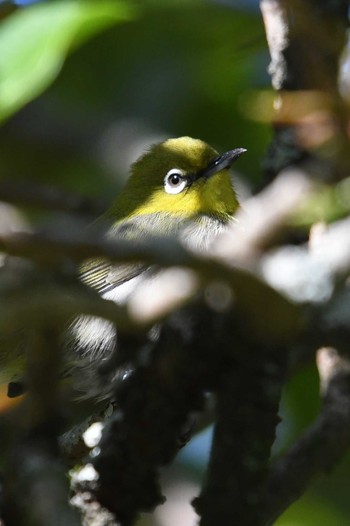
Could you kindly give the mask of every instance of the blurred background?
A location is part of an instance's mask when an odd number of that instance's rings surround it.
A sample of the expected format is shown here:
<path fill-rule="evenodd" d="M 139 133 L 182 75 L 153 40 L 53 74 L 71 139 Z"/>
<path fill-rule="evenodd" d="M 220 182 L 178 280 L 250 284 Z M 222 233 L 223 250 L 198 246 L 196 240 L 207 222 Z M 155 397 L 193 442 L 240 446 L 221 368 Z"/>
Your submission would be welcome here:
<path fill-rule="evenodd" d="M 0 1 L 0 179 L 28 189 L 40 185 L 93 197 L 100 206 L 108 206 L 125 180 L 130 163 L 151 143 L 170 137 L 188 135 L 206 140 L 220 152 L 237 147 L 247 148 L 248 152 L 240 161 L 235 181 L 241 201 L 263 184 L 262 160 L 272 135 L 271 124 L 261 106 L 259 94 L 271 88 L 267 69 L 269 58 L 258 1 L 239 0 L 145 0 L 141 2 L 69 0 L 32 2 L 23 0 L 18 2 Z M 163 480 L 168 501 L 151 516 L 142 517 L 143 523 L 163 526 L 192 525 L 196 519 L 189 502 L 198 492 L 203 477 L 210 447 L 210 428 L 192 440 L 180 453 L 176 464 L 163 472 Z M 349 493 L 350 461 L 350 456 L 329 477 L 316 480 L 305 496 L 279 519 L 277 525 L 348 526 L 350 513 Z M 275 454 L 288 447 L 316 416 L 319 408 L 318 381 L 315 367 L 307 366 L 292 379 L 286 389 L 281 409 L 282 420 L 275 448 Z M 67 224 L 67 217 L 61 212 L 45 213 L 32 206 L 2 205 L 0 209 L 0 230 L 7 223 L 14 230 L 47 223 Z M 0 411 L 9 409 L 4 390 L 0 400 Z"/>

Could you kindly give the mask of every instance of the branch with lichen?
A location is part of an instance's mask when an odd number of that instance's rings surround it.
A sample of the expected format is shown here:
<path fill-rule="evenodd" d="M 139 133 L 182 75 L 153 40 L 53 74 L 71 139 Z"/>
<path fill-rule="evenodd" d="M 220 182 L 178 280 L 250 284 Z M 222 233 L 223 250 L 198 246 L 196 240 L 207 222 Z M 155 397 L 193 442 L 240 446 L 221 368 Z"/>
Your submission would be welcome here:
<path fill-rule="evenodd" d="M 14 320 L 26 319 L 29 325 L 55 318 L 60 322 L 82 312 L 116 321 L 126 336 L 132 339 L 134 374 L 117 389 L 118 411 L 106 429 L 96 467 L 100 474 L 99 499 L 125 521 L 131 521 L 140 510 L 150 509 L 162 499 L 157 480 L 157 469 L 172 459 L 176 453 L 178 439 L 192 411 L 203 408 L 204 392 L 211 391 L 217 395 L 216 431 L 207 484 L 195 506 L 202 516 L 203 524 L 211 524 L 221 508 L 225 518 L 232 512 L 232 518 L 248 517 L 247 510 L 253 497 L 257 505 L 255 511 L 258 518 L 265 499 L 261 486 L 268 469 L 270 446 L 274 438 L 278 402 L 286 371 L 288 353 L 303 344 L 310 355 L 324 341 L 331 341 L 337 332 L 337 318 L 331 315 L 337 300 L 346 301 L 339 296 L 339 286 L 350 272 L 350 241 L 347 219 L 322 233 L 317 242 L 319 257 L 317 264 L 324 267 L 332 287 L 328 300 L 320 307 L 319 286 L 325 275 L 321 273 L 314 285 L 314 296 L 310 306 L 310 296 L 287 299 L 264 281 L 267 263 L 284 249 L 275 248 L 276 240 L 285 227 L 286 219 L 300 199 L 290 199 L 290 207 L 276 206 L 276 215 L 260 227 L 260 212 L 273 201 L 286 203 L 282 195 L 289 196 L 290 180 L 282 178 L 275 185 L 246 204 L 245 211 L 249 218 L 246 231 L 235 228 L 218 242 L 213 255 L 193 254 L 173 240 L 167 240 L 170 249 L 164 252 L 164 240 L 155 240 L 151 243 L 117 242 L 85 239 L 82 235 L 60 237 L 36 234 L 19 234 L 1 237 L 2 248 L 14 255 L 28 257 L 50 267 L 50 262 L 73 260 L 80 261 L 88 257 L 104 257 L 116 263 L 142 261 L 167 267 L 175 264 L 186 267 L 199 276 L 195 286 L 183 300 L 188 306 L 174 308 L 171 299 L 159 318 L 148 312 L 146 327 L 160 319 L 164 321 L 161 335 L 151 354 L 152 360 L 145 360 L 133 335 L 136 328 L 144 323 L 133 316 L 128 305 L 121 307 L 100 298 L 69 282 L 64 287 L 41 282 L 41 289 L 7 304 L 2 321 L 2 328 L 12 330 Z M 215 314 L 205 300 L 206 286 L 219 281 L 232 288 L 234 302 L 226 313 Z M 299 252 L 307 283 L 315 253 L 306 245 Z M 224 465 L 227 472 L 223 474 L 220 459 L 227 454 L 226 436 L 236 437 L 232 443 L 235 461 Z M 286 294 L 294 278 L 286 268 L 278 287 Z M 245 500 L 236 492 L 237 502 L 232 503 L 232 488 L 244 479 L 246 484 Z M 330 245 L 341 246 L 342 250 L 327 258 L 325 254 Z M 116 492 L 134 497 L 119 500 L 116 509 L 114 496 Z M 138 493 L 140 476 L 148 491 Z M 197 319 L 198 329 L 190 331 L 192 321 Z M 222 509 L 222 502 L 229 494 L 228 507 Z M 129 452 L 127 457 L 119 457 L 127 445 Z M 259 458 L 249 467 L 249 460 L 257 454 Z M 135 486 L 123 485 L 129 480 L 135 481 Z M 110 479 L 111 467 L 118 478 Z M 334 324 L 324 323 L 328 315 Z M 262 449 L 253 453 L 258 442 Z M 243 443 L 247 447 L 244 455 L 241 450 Z M 211 352 L 213 341 L 217 352 Z M 149 455 L 144 445 L 149 444 Z M 345 329 L 350 332 L 348 320 Z"/>

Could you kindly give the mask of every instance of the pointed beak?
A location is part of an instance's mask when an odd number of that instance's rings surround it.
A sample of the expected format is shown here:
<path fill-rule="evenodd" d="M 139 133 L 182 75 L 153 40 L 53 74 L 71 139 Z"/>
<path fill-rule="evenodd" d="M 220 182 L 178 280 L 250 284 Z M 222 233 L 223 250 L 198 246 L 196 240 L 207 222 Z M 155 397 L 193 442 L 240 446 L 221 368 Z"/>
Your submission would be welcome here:
<path fill-rule="evenodd" d="M 241 155 L 247 151 L 246 149 L 242 148 L 236 148 L 225 153 L 215 158 L 209 163 L 207 167 L 201 170 L 197 174 L 196 178 L 203 177 L 208 178 L 222 170 L 229 168 Z"/>

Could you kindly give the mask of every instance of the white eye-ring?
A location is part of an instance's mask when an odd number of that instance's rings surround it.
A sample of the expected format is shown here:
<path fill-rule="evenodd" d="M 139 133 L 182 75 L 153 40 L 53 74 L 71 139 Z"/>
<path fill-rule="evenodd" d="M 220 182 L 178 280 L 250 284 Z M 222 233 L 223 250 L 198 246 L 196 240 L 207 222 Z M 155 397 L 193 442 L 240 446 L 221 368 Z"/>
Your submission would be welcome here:
<path fill-rule="evenodd" d="M 175 168 L 170 170 L 166 175 L 164 179 L 164 187 L 166 192 L 170 194 L 177 194 L 183 191 L 187 184 L 187 180 L 183 173 L 180 169 Z"/>

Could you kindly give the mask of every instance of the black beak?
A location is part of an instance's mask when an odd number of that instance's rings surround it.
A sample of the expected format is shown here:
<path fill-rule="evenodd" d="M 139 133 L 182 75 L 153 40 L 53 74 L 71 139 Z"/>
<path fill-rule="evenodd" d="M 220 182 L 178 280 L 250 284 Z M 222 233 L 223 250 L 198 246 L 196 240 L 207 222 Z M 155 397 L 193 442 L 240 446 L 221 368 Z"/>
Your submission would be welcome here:
<path fill-rule="evenodd" d="M 236 148 L 225 153 L 215 158 L 209 163 L 207 167 L 198 172 L 196 178 L 203 177 L 208 178 L 224 169 L 229 168 L 234 162 L 237 159 L 244 153 L 248 150 L 241 148 Z"/>

